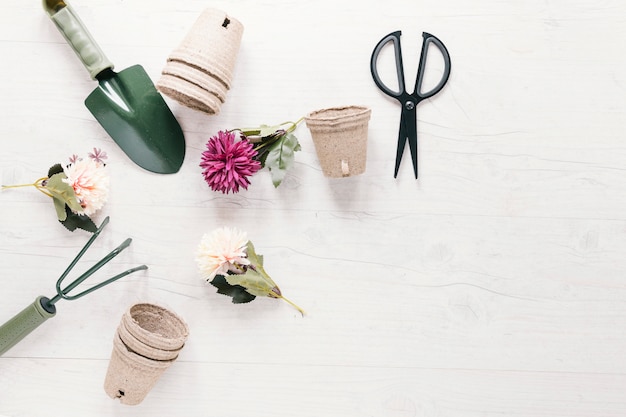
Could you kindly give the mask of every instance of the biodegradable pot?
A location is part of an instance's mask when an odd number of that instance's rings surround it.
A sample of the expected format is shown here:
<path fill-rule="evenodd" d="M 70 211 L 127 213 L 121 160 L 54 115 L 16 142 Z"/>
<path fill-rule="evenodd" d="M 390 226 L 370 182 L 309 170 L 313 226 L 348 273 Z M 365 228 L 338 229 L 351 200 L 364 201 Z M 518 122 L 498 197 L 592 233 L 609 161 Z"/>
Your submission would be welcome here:
<path fill-rule="evenodd" d="M 140 404 L 159 379 L 164 371 L 172 364 L 174 360 L 159 361 L 144 357 L 132 351 L 116 336 L 113 343 L 113 349 L 105 381 L 105 391 L 112 398 L 119 398 L 122 404 L 131 405 L 136 405 Z"/>
<path fill-rule="evenodd" d="M 119 398 L 122 404 L 135 405 L 141 403 L 163 373 L 176 359 L 188 336 L 188 328 L 186 324 L 179 316 L 164 308 L 151 304 L 137 304 L 130 307 L 123 316 L 117 329 L 113 342 L 113 349 L 104 385 L 105 392 L 112 398 Z"/>
<path fill-rule="evenodd" d="M 225 100 L 226 93 L 231 87 L 234 68 L 240 45 L 243 32 L 243 25 L 237 20 L 222 11 L 215 9 L 205 9 L 181 43 L 169 56 L 161 77 L 157 84 L 157 88 L 162 92 L 185 106 L 211 114 L 219 113 L 221 105 Z"/>
<path fill-rule="evenodd" d="M 175 350 L 166 350 L 154 347 L 136 338 L 126 327 L 123 323 L 121 323 L 117 330 L 117 335 L 130 351 L 132 351 L 150 359 L 163 361 L 176 359 L 182 347 Z"/>
<path fill-rule="evenodd" d="M 174 313 L 162 307 L 153 304 L 145 303 L 132 305 L 123 316 L 121 322 L 135 338 L 152 347 L 164 350 L 180 350 L 183 346 L 188 336 L 188 328 L 184 320 Z"/>
<path fill-rule="evenodd" d="M 157 84 L 157 88 L 163 93 L 185 106 L 208 114 L 218 114 L 225 100 L 227 89 L 225 85 L 210 74 L 200 69 L 175 61 L 170 61 L 162 71 L 162 75 Z"/>
<path fill-rule="evenodd" d="M 365 171 L 367 151 L 368 123 L 371 113 L 370 108 L 359 106 L 347 106 L 330 108 L 314 111 L 305 116 L 305 122 L 310 131 L 324 176 L 335 178 L 352 176 L 361 174 Z"/>

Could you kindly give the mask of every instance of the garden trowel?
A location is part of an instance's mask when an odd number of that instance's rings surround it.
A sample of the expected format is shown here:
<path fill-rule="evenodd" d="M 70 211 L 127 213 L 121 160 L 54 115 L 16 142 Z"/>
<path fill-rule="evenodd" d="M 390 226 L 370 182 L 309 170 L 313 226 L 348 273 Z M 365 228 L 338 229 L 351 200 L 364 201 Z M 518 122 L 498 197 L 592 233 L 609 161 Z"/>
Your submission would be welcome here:
<path fill-rule="evenodd" d="M 157 173 L 168 174 L 177 172 L 182 165 L 185 153 L 185 141 L 181 127 L 162 97 L 145 71 L 140 65 L 135 65 L 117 73 L 113 71 L 113 65 L 107 58 L 93 39 L 78 16 L 68 3 L 62 0 L 43 0 L 43 5 L 50 17 L 86 67 L 93 79 L 99 81 L 99 86 L 85 99 L 85 105 L 112 138 L 133 161 L 144 169 Z"/>

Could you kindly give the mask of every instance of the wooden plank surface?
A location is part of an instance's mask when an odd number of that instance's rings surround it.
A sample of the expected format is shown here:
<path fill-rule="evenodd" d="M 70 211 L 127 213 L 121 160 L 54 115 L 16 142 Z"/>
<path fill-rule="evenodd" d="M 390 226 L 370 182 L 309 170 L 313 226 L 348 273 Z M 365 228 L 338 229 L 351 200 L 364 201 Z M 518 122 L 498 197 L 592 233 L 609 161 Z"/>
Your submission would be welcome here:
<path fill-rule="evenodd" d="M 134 244 L 101 272 L 103 277 L 145 262 L 150 268 L 74 302 L 59 301 L 57 316 L 0 358 L 0 415 L 12 417 L 116 415 L 254 416 L 622 416 L 626 414 L 626 196 L 626 58 L 622 52 L 626 31 L 626 3 L 615 0 L 598 1 L 459 2 L 321 0 L 307 3 L 283 0 L 229 2 L 116 0 L 71 3 L 119 71 L 139 62 L 156 81 L 168 55 L 207 6 L 227 11 L 246 26 L 230 92 L 219 116 L 206 116 L 166 99 L 185 131 L 187 151 L 181 172 L 167 176 L 146 173 L 129 161 L 82 105 L 95 85 L 37 2 L 9 1 L 0 15 L 0 137 L 0 184 L 31 182 L 45 174 L 50 165 L 98 147 L 108 152 L 112 195 L 97 220 L 110 216 L 111 222 L 77 269 L 85 269 L 128 236 Z M 198 164 L 207 139 L 221 129 L 294 120 L 318 108 L 357 103 L 371 107 L 366 173 L 342 180 L 323 177 L 310 133 L 304 124 L 295 131 L 303 147 L 283 184 L 275 190 L 266 170 L 254 176 L 249 190 L 233 195 L 214 194 L 203 181 Z M 69 233 L 56 223 L 52 202 L 34 190 L 7 190 L 0 192 L 0 321 L 6 320 L 40 295 L 52 295 L 55 281 L 88 237 L 82 232 Z M 180 357 L 139 407 L 124 406 L 106 396 L 102 387 L 116 325 L 129 305 L 144 301 L 162 304 L 183 316 L 190 326 L 190 338 Z M 407 84 L 413 85 L 423 30 L 434 34 L 446 44 L 452 59 L 452 74 L 443 92 L 417 107 L 420 179 L 415 180 L 406 154 L 397 179 L 392 178 L 400 107 L 377 89 L 371 78 L 368 60 L 379 38 L 401 29 Z M 265 298 L 235 306 L 200 279 L 193 257 L 202 234 L 224 224 L 245 229 L 283 292 L 309 313 L 303 318 L 285 303 Z M 394 77 L 389 53 L 380 64 L 383 75 Z"/>

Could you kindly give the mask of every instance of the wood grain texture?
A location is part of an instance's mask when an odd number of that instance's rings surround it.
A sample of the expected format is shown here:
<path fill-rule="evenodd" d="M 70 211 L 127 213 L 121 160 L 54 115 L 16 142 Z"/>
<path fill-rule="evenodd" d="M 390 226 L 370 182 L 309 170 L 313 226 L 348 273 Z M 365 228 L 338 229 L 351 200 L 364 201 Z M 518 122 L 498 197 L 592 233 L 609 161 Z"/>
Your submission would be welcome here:
<path fill-rule="evenodd" d="M 95 85 L 36 1 L 5 3 L 0 19 L 0 137 L 0 184 L 25 183 L 43 176 L 50 165 L 98 146 L 110 154 L 111 198 L 96 220 L 111 216 L 111 223 L 77 267 L 77 275 L 129 236 L 134 244 L 97 275 L 106 276 L 145 262 L 150 268 L 76 302 L 58 302 L 58 314 L 0 359 L 0 415 L 15 417 L 110 415 L 261 416 L 483 417 L 488 416 L 622 416 L 626 414 L 626 196 L 626 59 L 621 52 L 626 33 L 626 4 L 617 0 L 591 1 L 533 0 L 517 4 L 492 0 L 480 2 L 370 1 L 189 1 L 99 0 L 72 4 L 118 70 L 140 62 L 155 80 L 167 57 L 206 6 L 225 10 L 246 26 L 232 86 L 220 115 L 208 117 L 167 100 L 186 133 L 187 153 L 181 172 L 168 176 L 149 174 L 132 164 L 85 109 L 83 101 Z M 228 196 L 209 191 L 197 166 L 207 139 L 221 129 L 294 120 L 315 109 L 355 103 L 372 107 L 366 173 L 355 178 L 323 178 L 309 131 L 303 124 L 296 132 L 303 147 L 283 184 L 275 190 L 266 171 L 254 176 L 249 190 Z M 88 237 L 83 232 L 69 233 L 56 223 L 52 202 L 34 190 L 7 190 L 0 193 L 0 321 L 6 320 L 40 295 L 51 295 L 55 281 Z M 189 323 L 191 335 L 179 358 L 139 407 L 123 406 L 108 398 L 102 389 L 115 329 L 125 308 L 145 300 L 172 308 Z M 434 34 L 446 44 L 452 59 L 452 75 L 443 92 L 418 107 L 420 180 L 415 180 L 406 154 L 397 179 L 392 178 L 400 107 L 375 88 L 368 68 L 372 50 L 381 37 L 401 28 L 407 84 L 412 85 L 423 30 Z M 245 229 L 283 293 L 308 311 L 304 319 L 285 303 L 264 298 L 236 307 L 199 278 L 193 255 L 202 234 L 224 224 Z"/>

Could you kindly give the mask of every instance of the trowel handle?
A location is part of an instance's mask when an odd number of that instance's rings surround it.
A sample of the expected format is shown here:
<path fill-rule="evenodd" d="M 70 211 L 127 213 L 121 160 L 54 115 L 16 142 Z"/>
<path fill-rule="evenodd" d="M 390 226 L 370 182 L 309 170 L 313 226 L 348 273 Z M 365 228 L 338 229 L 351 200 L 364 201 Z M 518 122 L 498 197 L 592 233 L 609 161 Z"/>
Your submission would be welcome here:
<path fill-rule="evenodd" d="M 0 356 L 2 355 L 25 337 L 40 325 L 48 319 L 54 316 L 56 312 L 54 305 L 47 305 L 48 298 L 40 296 L 31 304 L 0 327 Z"/>
<path fill-rule="evenodd" d="M 42 0 L 44 9 L 46 10 L 52 20 L 81 60 L 89 72 L 92 79 L 96 79 L 96 75 L 108 68 L 112 69 L 113 65 L 104 54 L 71 6 L 63 0 Z"/>

